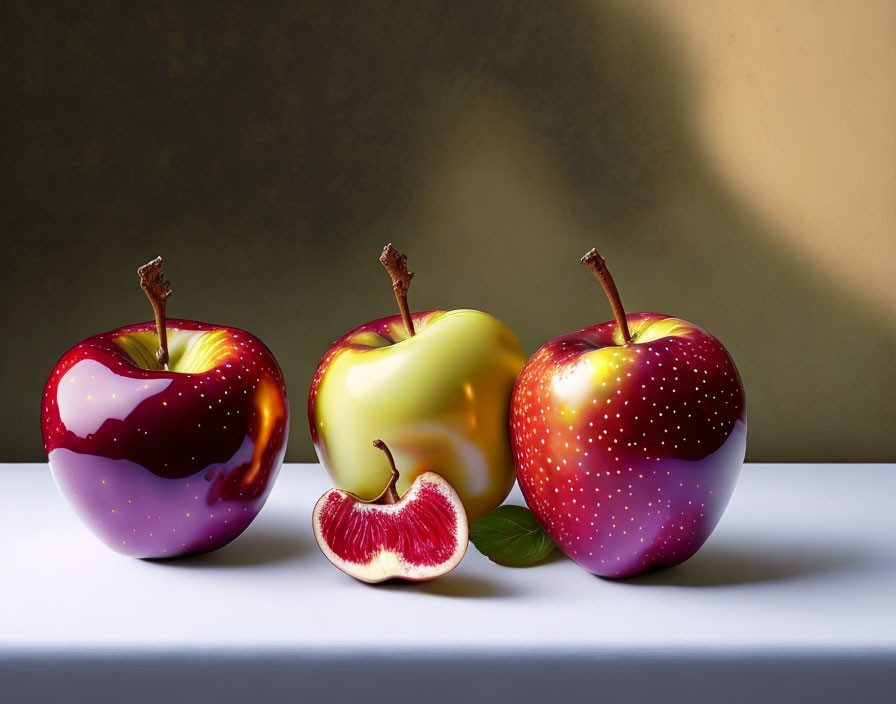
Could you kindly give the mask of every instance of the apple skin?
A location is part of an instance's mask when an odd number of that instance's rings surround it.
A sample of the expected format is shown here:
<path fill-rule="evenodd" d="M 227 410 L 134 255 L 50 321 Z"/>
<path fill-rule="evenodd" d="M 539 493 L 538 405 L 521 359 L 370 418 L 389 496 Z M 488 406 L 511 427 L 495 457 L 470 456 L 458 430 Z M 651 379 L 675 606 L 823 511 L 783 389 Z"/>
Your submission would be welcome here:
<path fill-rule="evenodd" d="M 742 383 L 733 361 L 719 341 L 700 328 L 677 318 L 651 313 L 626 315 L 634 343 L 625 347 L 617 323 L 610 321 L 550 340 L 527 362 L 514 388 L 511 416 L 512 439 L 520 487 L 528 506 L 561 550 L 585 569 L 601 577 L 625 578 L 649 569 L 678 564 L 692 556 L 712 533 L 730 499 L 744 459 L 746 443 L 746 406 Z"/>
<path fill-rule="evenodd" d="M 503 502 L 513 485 L 514 471 L 509 434 L 509 405 L 513 385 L 526 357 L 514 332 L 494 317 L 476 310 L 424 311 L 412 315 L 417 335 L 408 338 L 401 316 L 390 316 L 364 324 L 337 340 L 324 355 L 313 378 L 308 399 L 309 426 L 318 457 L 333 479 L 335 486 L 368 501 L 378 496 L 390 480 L 391 470 L 385 457 L 370 445 L 373 438 L 380 438 L 390 447 L 402 471 L 397 487 L 402 495 L 419 475 L 430 469 L 443 476 L 459 494 L 471 523 Z"/>
<path fill-rule="evenodd" d="M 42 432 L 50 467 L 58 487 L 81 520 L 108 547 L 123 554 L 143 558 L 161 558 L 216 550 L 236 538 L 255 518 L 270 493 L 284 457 L 289 428 L 289 409 L 283 376 L 272 354 L 259 339 L 240 329 L 171 318 L 167 323 L 172 372 L 160 369 L 152 352 L 157 341 L 154 322 L 136 324 L 91 337 L 69 349 L 54 367 L 43 393 Z M 123 343 L 142 361 L 142 367 L 124 350 Z"/>

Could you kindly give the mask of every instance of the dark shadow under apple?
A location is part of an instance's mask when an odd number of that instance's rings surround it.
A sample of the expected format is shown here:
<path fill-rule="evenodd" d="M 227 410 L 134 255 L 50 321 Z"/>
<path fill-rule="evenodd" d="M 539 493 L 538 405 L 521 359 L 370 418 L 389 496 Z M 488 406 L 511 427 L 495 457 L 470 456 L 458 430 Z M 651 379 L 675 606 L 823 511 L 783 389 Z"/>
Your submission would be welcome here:
<path fill-rule="evenodd" d="M 271 528 L 261 527 L 254 529 L 250 527 L 247 531 L 231 543 L 213 552 L 170 559 L 148 559 L 144 561 L 165 566 L 183 568 L 220 568 L 251 567 L 288 562 L 309 554 L 314 546 L 296 531 L 285 528 Z"/>
<path fill-rule="evenodd" d="M 519 567 L 509 568 L 507 569 L 521 569 L 526 570 L 535 568 L 562 561 L 569 560 L 569 558 L 559 549 L 556 548 L 541 560 L 531 565 Z"/>
<path fill-rule="evenodd" d="M 853 551 L 838 551 L 832 546 L 827 546 L 823 549 L 800 544 L 783 543 L 769 544 L 724 544 L 719 543 L 706 546 L 686 562 L 673 567 L 656 569 L 628 578 L 614 581 L 637 586 L 712 587 L 721 587 L 805 579 L 856 569 L 863 562 L 861 553 Z"/>
<path fill-rule="evenodd" d="M 514 590 L 508 585 L 499 581 L 477 576 L 452 572 L 436 579 L 426 582 L 410 582 L 398 580 L 392 580 L 376 585 L 375 588 L 388 591 L 409 591 L 423 593 L 438 596 L 462 598 L 496 598 L 513 596 Z"/>

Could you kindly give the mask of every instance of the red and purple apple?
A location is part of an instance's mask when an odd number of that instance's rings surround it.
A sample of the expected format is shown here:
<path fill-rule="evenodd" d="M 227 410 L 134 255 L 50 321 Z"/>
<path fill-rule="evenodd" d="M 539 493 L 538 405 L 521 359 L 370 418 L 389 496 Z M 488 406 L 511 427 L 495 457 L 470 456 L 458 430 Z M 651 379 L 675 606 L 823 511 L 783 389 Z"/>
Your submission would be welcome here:
<path fill-rule="evenodd" d="M 133 557 L 160 558 L 215 550 L 237 537 L 258 514 L 270 492 L 284 456 L 290 420 L 284 377 L 272 354 L 257 337 L 236 328 L 164 317 L 164 302 L 171 290 L 161 276 L 161 259 L 141 268 L 141 277 L 156 312 L 156 322 L 140 323 L 90 337 L 68 350 L 54 367 L 45 388 L 41 413 L 44 444 L 56 483 L 81 520 L 110 548 Z"/>
<path fill-rule="evenodd" d="M 616 319 L 551 339 L 526 363 L 514 388 L 511 412 L 512 441 L 520 487 L 528 506 L 560 549 L 589 572 L 606 577 L 627 577 L 652 568 L 678 564 L 688 559 L 703 545 L 717 524 L 731 496 L 743 462 L 746 443 L 746 406 L 742 382 L 732 359 L 719 341 L 696 325 L 674 317 L 652 313 L 624 314 L 615 285 L 600 256 L 594 249 L 582 259 L 603 285 Z"/>

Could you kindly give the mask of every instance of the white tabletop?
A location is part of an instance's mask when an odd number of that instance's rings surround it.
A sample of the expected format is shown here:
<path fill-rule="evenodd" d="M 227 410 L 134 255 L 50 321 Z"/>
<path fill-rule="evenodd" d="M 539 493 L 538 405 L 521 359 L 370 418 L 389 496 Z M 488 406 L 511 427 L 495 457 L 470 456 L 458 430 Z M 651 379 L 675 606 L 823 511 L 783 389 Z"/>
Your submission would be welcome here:
<path fill-rule="evenodd" d="M 747 465 L 721 524 L 703 549 L 683 566 L 623 581 L 600 580 L 559 556 L 531 569 L 502 568 L 488 561 L 471 546 L 457 570 L 431 583 L 363 585 L 333 568 L 315 546 L 310 525 L 311 507 L 330 481 L 318 465 L 286 465 L 262 514 L 237 541 L 213 554 L 165 562 L 136 560 L 111 553 L 81 525 L 60 496 L 45 465 L 0 465 L 0 556 L 0 702 L 5 691 L 24 702 L 81 692 L 86 700 L 100 701 L 124 682 L 139 683 L 129 701 L 188 700 L 198 691 L 222 701 L 284 694 L 387 701 L 402 693 L 427 701 L 492 700 L 503 693 L 522 701 L 582 693 L 636 700 L 658 693 L 679 694 L 691 701 L 715 701 L 722 686 L 729 702 L 792 696 L 830 702 L 858 692 L 896 697 L 896 510 L 896 465 Z M 516 489 L 509 502 L 523 503 Z"/>

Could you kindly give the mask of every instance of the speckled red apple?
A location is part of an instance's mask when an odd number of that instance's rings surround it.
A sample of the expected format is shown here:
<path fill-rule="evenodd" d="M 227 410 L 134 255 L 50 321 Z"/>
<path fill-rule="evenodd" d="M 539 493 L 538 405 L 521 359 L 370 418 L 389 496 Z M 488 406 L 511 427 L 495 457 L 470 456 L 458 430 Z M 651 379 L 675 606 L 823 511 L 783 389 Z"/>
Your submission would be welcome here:
<path fill-rule="evenodd" d="M 720 342 L 702 328 L 674 317 L 652 313 L 624 314 L 615 285 L 599 254 L 594 249 L 582 259 L 601 281 L 613 307 L 615 319 L 549 341 L 526 363 L 514 388 L 511 412 L 512 440 L 519 482 L 527 504 L 561 550 L 587 570 L 604 577 L 627 577 L 651 568 L 678 564 L 692 556 L 704 543 L 720 519 L 732 493 L 744 459 L 746 439 L 746 408 L 743 387 L 734 362 Z"/>

